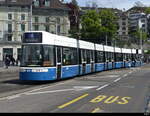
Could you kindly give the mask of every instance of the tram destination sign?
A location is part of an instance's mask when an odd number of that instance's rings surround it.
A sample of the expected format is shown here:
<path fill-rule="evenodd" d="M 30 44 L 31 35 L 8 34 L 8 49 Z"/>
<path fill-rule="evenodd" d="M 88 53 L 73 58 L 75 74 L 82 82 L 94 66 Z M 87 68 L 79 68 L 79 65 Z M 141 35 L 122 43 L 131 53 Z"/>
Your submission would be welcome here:
<path fill-rule="evenodd" d="M 42 43 L 42 33 L 40 32 L 34 32 L 32 33 L 24 33 L 23 37 L 23 41 L 21 42 L 26 43 Z"/>

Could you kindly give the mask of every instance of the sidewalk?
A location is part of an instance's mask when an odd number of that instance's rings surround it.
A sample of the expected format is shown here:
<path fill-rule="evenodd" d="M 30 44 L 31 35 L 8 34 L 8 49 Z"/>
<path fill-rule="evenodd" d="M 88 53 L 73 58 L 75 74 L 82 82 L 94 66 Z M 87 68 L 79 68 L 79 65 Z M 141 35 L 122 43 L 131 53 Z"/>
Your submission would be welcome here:
<path fill-rule="evenodd" d="M 6 69 L 5 67 L 0 67 L 0 73 L 7 73 L 12 72 L 10 73 L 15 72 L 19 72 L 19 66 L 10 66 Z"/>

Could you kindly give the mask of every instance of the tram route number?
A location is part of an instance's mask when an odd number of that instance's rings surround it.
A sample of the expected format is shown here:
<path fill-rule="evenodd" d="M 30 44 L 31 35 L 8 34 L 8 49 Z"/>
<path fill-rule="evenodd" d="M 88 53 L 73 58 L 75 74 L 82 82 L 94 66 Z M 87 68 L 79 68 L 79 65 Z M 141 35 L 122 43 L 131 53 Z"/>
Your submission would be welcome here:
<path fill-rule="evenodd" d="M 90 101 L 92 103 L 97 103 L 102 102 L 106 104 L 116 103 L 119 104 L 127 104 L 131 98 L 132 97 L 128 97 L 127 95 L 127 97 L 113 96 L 100 95 Z"/>

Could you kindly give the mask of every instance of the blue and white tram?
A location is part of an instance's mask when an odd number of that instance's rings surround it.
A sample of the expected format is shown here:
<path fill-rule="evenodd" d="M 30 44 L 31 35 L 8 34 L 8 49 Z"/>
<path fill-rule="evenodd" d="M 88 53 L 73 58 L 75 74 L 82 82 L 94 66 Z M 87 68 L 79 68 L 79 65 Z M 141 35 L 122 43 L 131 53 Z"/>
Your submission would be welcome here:
<path fill-rule="evenodd" d="M 59 36 L 45 32 L 41 31 L 35 31 L 37 32 L 32 31 L 34 32 L 25 32 L 23 36 L 22 53 L 22 58 L 20 72 L 20 79 L 23 80 L 58 80 L 62 78 L 66 78 L 75 76 L 79 74 L 78 62 L 77 57 L 78 59 L 77 52 L 77 41 L 76 39 L 72 39 L 65 37 Z"/>
<path fill-rule="evenodd" d="M 139 53 L 141 53 L 140 50 L 136 50 L 138 52 L 136 55 L 132 55 L 131 49 L 120 48 L 116 48 L 93 43 L 84 41 L 57 35 L 42 31 L 29 31 L 31 32 L 26 32 L 23 34 L 22 47 L 22 55 L 20 69 L 20 80 L 31 80 L 38 81 L 57 80 L 66 78 L 70 78 L 79 75 L 88 74 L 94 72 L 113 69 L 116 68 L 131 67 L 131 64 L 133 65 L 132 66 L 140 66 L 141 62 Z M 132 59 L 133 56 L 137 58 L 138 59 L 136 63 L 136 65 L 132 64 Z M 134 51 L 133 49 L 134 53 L 135 54 L 135 49 Z"/>

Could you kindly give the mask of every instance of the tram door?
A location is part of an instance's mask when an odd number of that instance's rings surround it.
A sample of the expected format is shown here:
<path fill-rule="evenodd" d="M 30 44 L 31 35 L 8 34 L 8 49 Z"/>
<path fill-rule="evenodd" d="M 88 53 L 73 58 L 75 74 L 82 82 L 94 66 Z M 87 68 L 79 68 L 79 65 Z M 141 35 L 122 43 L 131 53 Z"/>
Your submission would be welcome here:
<path fill-rule="evenodd" d="M 81 50 L 81 57 L 82 69 L 82 74 L 85 74 L 86 72 L 86 59 L 87 55 L 86 54 L 86 50 Z"/>
<path fill-rule="evenodd" d="M 61 75 L 62 71 L 61 72 L 62 66 L 62 48 L 60 47 L 56 47 L 56 60 L 57 74 L 57 78 L 58 80 L 61 79 Z"/>
<path fill-rule="evenodd" d="M 94 51 L 91 51 L 91 72 L 94 72 Z"/>

